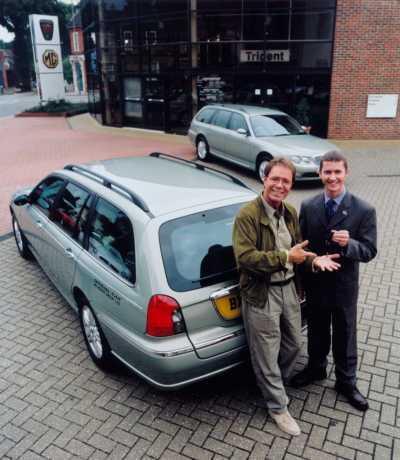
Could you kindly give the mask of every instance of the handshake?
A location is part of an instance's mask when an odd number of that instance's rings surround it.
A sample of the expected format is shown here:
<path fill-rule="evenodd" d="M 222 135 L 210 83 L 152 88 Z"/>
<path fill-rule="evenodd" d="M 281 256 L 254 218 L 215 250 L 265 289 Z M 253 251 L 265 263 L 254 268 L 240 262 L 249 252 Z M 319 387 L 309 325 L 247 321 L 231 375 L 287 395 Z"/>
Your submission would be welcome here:
<path fill-rule="evenodd" d="M 296 244 L 289 250 L 288 255 L 288 262 L 295 264 L 300 264 L 304 262 L 307 257 L 311 257 L 312 261 L 313 269 L 324 271 L 335 271 L 340 268 L 340 264 L 334 260 L 339 258 L 341 254 L 329 254 L 321 256 L 317 256 L 315 253 L 305 250 L 310 241 L 306 240 L 301 243 Z"/>

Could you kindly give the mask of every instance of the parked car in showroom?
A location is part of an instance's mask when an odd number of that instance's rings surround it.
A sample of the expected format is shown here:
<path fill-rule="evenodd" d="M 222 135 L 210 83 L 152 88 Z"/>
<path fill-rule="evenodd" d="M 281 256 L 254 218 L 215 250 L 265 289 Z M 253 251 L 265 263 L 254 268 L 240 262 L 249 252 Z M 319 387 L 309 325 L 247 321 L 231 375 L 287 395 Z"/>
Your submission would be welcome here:
<path fill-rule="evenodd" d="M 207 167 L 156 152 L 148 157 L 120 158 L 83 165 L 70 165 L 47 176 L 31 190 L 25 190 L 13 195 L 10 206 L 14 233 L 18 251 L 25 258 L 34 257 L 65 299 L 79 315 L 82 331 L 90 356 L 99 367 L 109 368 L 115 357 L 159 389 L 174 389 L 229 370 L 247 358 L 247 346 L 241 319 L 237 283 L 237 271 L 232 249 L 231 236 L 234 217 L 242 205 L 255 197 L 255 193 L 234 177 Z"/>
<path fill-rule="evenodd" d="M 336 146 L 326 140 L 311 135 L 293 118 L 281 111 L 262 107 L 234 104 L 212 104 L 202 108 L 192 120 L 188 133 L 189 139 L 196 148 L 197 158 L 203 161 L 209 160 L 211 155 L 251 170 L 256 172 L 259 179 L 263 182 L 265 167 L 273 157 L 285 157 L 291 159 L 296 168 L 296 180 L 315 180 L 319 178 L 318 172 L 320 159 L 328 151 L 337 150 Z"/>

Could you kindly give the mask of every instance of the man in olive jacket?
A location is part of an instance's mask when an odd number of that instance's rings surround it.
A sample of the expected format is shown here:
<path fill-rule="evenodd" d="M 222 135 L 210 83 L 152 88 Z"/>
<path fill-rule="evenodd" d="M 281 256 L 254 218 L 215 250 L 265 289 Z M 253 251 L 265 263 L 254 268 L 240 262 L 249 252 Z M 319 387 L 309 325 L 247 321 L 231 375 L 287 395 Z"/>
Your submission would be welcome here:
<path fill-rule="evenodd" d="M 282 431 L 292 435 L 300 435 L 300 428 L 287 409 L 288 400 L 283 383 L 289 379 L 300 351 L 301 341 L 301 314 L 296 288 L 296 265 L 303 263 L 307 257 L 312 258 L 314 267 L 321 270 L 335 270 L 340 266 L 334 261 L 335 255 L 317 257 L 304 249 L 308 242 L 302 242 L 298 218 L 295 209 L 284 201 L 292 187 L 295 175 L 295 168 L 288 159 L 275 159 L 270 161 L 265 171 L 264 190 L 260 196 L 243 207 L 236 217 L 233 232 L 233 247 L 239 269 L 243 317 L 252 363 L 258 384 L 264 396 L 270 415 Z"/>

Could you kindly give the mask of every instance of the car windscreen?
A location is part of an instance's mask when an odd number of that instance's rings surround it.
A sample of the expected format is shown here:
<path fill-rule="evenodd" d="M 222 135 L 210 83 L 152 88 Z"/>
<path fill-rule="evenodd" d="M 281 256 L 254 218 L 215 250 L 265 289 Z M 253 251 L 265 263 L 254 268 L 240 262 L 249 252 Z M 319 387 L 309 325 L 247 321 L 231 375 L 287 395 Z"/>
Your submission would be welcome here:
<path fill-rule="evenodd" d="M 304 130 L 301 127 L 293 118 L 283 114 L 277 114 L 273 115 L 259 115 L 251 117 L 250 120 L 255 137 L 279 136 L 292 135 L 305 134 Z"/>
<path fill-rule="evenodd" d="M 232 230 L 235 217 L 243 203 L 239 203 L 186 216 L 169 221 L 163 224 L 159 231 L 161 251 L 167 278 L 169 286 L 174 290 L 180 292 L 193 290 L 227 280 L 237 280 L 237 272 L 232 245 Z"/>

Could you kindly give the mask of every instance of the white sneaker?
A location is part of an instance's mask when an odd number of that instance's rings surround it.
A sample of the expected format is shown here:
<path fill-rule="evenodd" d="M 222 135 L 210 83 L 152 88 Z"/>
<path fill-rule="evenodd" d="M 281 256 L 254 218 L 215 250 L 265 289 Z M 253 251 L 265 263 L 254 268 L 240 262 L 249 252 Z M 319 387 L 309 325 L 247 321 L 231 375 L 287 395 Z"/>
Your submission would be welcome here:
<path fill-rule="evenodd" d="M 280 429 L 284 432 L 293 436 L 298 436 L 301 432 L 300 427 L 287 410 L 282 413 L 276 413 L 269 411 L 270 416 L 274 420 L 278 427 Z"/>

